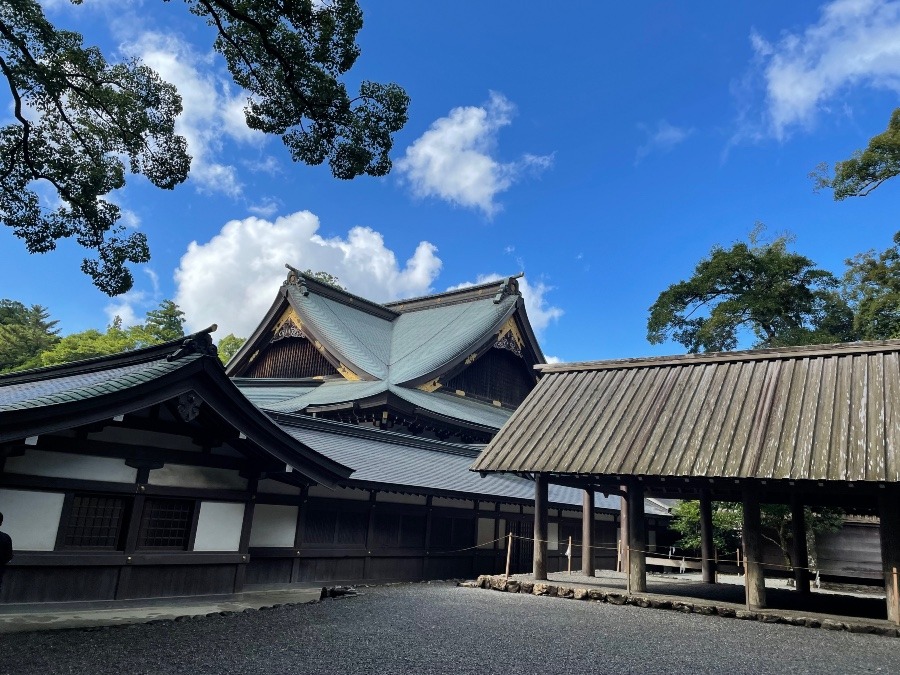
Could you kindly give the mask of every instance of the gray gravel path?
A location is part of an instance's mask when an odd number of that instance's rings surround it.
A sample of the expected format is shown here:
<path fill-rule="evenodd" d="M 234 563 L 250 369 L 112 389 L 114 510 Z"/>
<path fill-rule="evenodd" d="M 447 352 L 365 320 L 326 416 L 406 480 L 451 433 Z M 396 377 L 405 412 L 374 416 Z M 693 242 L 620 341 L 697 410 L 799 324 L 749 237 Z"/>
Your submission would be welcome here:
<path fill-rule="evenodd" d="M 77 630 L 0 636 L 0 673 L 51 675 L 55 673 L 336 673 L 531 673 L 572 675 L 576 673 L 756 673 L 900 673 L 900 639 L 735 620 L 674 612 L 461 588 L 446 584 L 412 584 L 362 589 L 362 596 L 206 619 L 85 631 Z"/>

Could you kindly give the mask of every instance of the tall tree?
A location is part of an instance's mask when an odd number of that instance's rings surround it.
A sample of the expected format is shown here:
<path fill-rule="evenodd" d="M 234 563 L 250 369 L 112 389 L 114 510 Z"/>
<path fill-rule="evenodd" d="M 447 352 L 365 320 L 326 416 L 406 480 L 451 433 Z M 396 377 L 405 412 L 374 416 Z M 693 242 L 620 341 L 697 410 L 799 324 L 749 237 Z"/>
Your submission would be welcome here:
<path fill-rule="evenodd" d="M 828 188 L 833 190 L 834 199 L 839 201 L 853 196 L 866 196 L 886 181 L 900 174 L 900 107 L 892 112 L 886 131 L 871 138 L 865 150 L 856 150 L 851 157 L 835 164 L 833 176 L 827 163 L 820 164 L 810 175 L 814 179 L 817 189 Z"/>
<path fill-rule="evenodd" d="M 153 343 L 160 343 L 170 341 L 184 336 L 185 314 L 174 301 L 166 299 L 162 301 L 157 309 L 151 310 L 147 313 L 143 329 Z"/>
<path fill-rule="evenodd" d="M 854 326 L 861 339 L 889 339 L 900 338 L 900 231 L 893 236 L 894 245 L 879 253 L 872 251 L 862 253 L 846 261 L 848 267 L 844 277 L 844 292 L 855 309 Z"/>
<path fill-rule="evenodd" d="M 41 353 L 40 357 L 41 365 L 46 366 L 57 365 L 96 357 L 116 354 L 136 348 L 137 342 L 134 331 L 123 327 L 121 318 L 116 316 L 104 333 L 94 328 L 65 336 L 52 348 Z"/>
<path fill-rule="evenodd" d="M 49 311 L 40 305 L 34 305 L 29 308 L 20 302 L 4 299 L 0 303 L 0 373 L 39 365 L 39 353 L 50 348 L 59 341 L 58 320 L 50 320 Z"/>
<path fill-rule="evenodd" d="M 728 351 L 738 346 L 742 331 L 753 333 L 756 347 L 782 346 L 786 344 L 833 342 L 849 339 L 852 317 L 843 300 L 834 290 L 838 282 L 830 272 L 816 268 L 812 260 L 788 250 L 789 237 L 781 236 L 767 243 L 761 241 L 762 225 L 751 233 L 749 243 L 739 242 L 728 248 L 715 245 L 708 256 L 700 261 L 689 279 L 669 286 L 650 308 L 647 337 L 652 344 L 661 343 L 670 338 L 682 344 L 692 353 L 703 351 Z"/>
<path fill-rule="evenodd" d="M 220 339 L 217 345 L 217 350 L 219 358 L 223 364 L 227 364 L 230 359 L 237 353 L 246 341 L 246 338 L 237 337 L 232 333 Z"/>
<path fill-rule="evenodd" d="M 305 276 L 313 278 L 342 290 L 348 290 L 340 282 L 339 278 L 328 272 L 322 271 L 317 271 L 315 272 L 310 269 L 306 269 L 302 274 Z"/>
<path fill-rule="evenodd" d="M 146 177 L 156 186 L 170 190 L 187 178 L 190 162 L 185 139 L 174 131 L 175 119 L 181 111 L 181 99 L 173 86 L 161 80 L 154 71 L 134 59 L 110 65 L 97 47 L 84 47 L 81 34 L 56 28 L 46 19 L 38 0 L 7 0 L 0 4 L 0 69 L 10 92 L 14 122 L 0 128 L 0 221 L 10 227 L 32 254 L 53 250 L 58 240 L 71 237 L 94 255 L 83 260 L 82 269 L 104 293 L 115 295 L 129 290 L 134 282 L 127 264 L 147 262 L 150 254 L 145 234 L 126 231 L 119 223 L 120 209 L 105 197 L 125 184 L 126 170 Z M 347 180 L 363 174 L 381 176 L 389 173 L 392 135 L 407 122 L 408 96 L 398 85 L 362 81 L 358 95 L 351 96 L 341 80 L 361 53 L 355 39 L 362 26 L 362 14 L 356 0 L 294 0 L 184 0 L 193 14 L 205 20 L 215 33 L 214 48 L 222 55 L 235 82 L 247 92 L 246 121 L 251 128 L 281 136 L 294 160 L 317 166 L 327 160 L 334 176 Z M 59 198 L 59 207 L 47 211 L 41 206 L 37 189 L 48 185 Z"/>

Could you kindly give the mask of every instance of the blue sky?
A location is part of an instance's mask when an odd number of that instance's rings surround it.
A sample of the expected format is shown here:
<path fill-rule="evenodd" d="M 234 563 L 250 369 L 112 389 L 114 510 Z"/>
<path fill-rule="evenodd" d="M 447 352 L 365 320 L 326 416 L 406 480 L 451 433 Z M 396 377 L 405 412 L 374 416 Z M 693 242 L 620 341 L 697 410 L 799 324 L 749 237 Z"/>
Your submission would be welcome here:
<path fill-rule="evenodd" d="M 845 258 L 871 248 L 884 249 L 896 230 L 900 182 L 886 184 L 869 197 L 836 204 L 828 193 L 815 194 L 808 174 L 819 162 L 843 159 L 884 128 L 900 94 L 900 1 L 844 0 L 821 4 L 760 1 L 753 3 L 567 3 L 562 11 L 542 2 L 364 0 L 365 25 L 358 39 L 363 52 L 348 80 L 397 81 L 411 96 L 409 123 L 396 137 L 391 176 L 339 181 L 324 167 L 293 164 L 280 140 L 249 131 L 241 120 L 242 96 L 211 49 L 212 33 L 176 1 L 91 0 L 74 7 L 63 0 L 42 2 L 56 24 L 78 31 L 112 57 L 140 56 L 181 89 L 185 108 L 180 125 L 194 157 L 191 178 L 173 192 L 160 191 L 136 177 L 115 198 L 130 224 L 149 236 L 153 260 L 135 270 L 136 288 L 124 297 L 106 298 L 78 269 L 82 251 L 65 242 L 53 253 L 31 257 L 6 228 L 0 228 L 0 296 L 49 307 L 65 333 L 106 325 L 116 313 L 131 321 L 170 297 L 181 305 L 193 330 L 218 322 L 219 334 L 249 335 L 270 304 L 285 274 L 284 263 L 333 272 L 354 292 L 380 301 L 425 293 L 524 270 L 529 311 L 547 355 L 567 361 L 683 352 L 678 344 L 651 346 L 645 340 L 647 309 L 666 286 L 686 277 L 713 245 L 743 240 L 759 220 L 773 233 L 793 232 L 796 250 L 839 274 Z M 9 115 L 9 102 L 0 95 L 0 110 Z"/>

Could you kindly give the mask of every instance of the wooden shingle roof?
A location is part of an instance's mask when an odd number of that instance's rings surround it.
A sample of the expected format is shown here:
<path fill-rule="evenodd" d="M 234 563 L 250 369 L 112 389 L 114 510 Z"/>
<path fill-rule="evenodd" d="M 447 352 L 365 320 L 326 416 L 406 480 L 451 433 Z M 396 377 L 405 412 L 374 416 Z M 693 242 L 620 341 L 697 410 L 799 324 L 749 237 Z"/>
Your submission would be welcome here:
<path fill-rule="evenodd" d="M 782 479 L 795 480 L 900 482 L 900 340 L 889 341 L 540 366 L 544 377 L 471 468 L 480 472 L 505 471 L 586 475 Z"/>

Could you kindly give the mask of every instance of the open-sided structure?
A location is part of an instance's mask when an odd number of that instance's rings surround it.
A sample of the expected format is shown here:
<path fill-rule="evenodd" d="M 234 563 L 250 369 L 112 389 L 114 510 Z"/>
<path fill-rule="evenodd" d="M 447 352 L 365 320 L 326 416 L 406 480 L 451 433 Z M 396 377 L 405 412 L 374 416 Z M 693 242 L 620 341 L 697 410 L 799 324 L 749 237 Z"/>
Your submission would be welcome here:
<path fill-rule="evenodd" d="M 760 555 L 760 502 L 793 504 L 796 549 L 793 556 L 799 591 L 808 590 L 803 505 L 838 505 L 852 513 L 877 514 L 880 519 L 881 555 L 889 619 L 900 621 L 897 574 L 900 563 L 900 340 L 670 357 L 546 365 L 539 366 L 543 375 L 537 387 L 472 466 L 481 473 L 510 472 L 534 478 L 536 494 L 535 538 L 543 539 L 547 483 L 620 493 L 626 499 L 630 581 L 633 589 L 645 589 L 645 538 L 643 496 L 700 498 L 704 536 L 704 573 L 712 578 L 711 500 L 743 501 L 749 605 L 765 606 L 765 587 Z M 541 546 L 535 548 L 534 576 L 546 575 Z"/>

